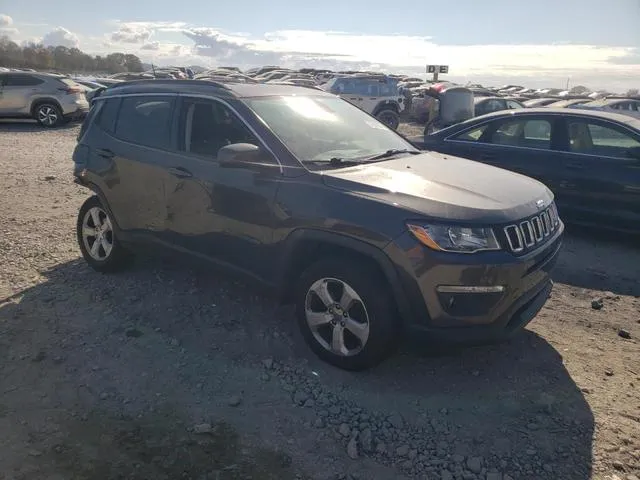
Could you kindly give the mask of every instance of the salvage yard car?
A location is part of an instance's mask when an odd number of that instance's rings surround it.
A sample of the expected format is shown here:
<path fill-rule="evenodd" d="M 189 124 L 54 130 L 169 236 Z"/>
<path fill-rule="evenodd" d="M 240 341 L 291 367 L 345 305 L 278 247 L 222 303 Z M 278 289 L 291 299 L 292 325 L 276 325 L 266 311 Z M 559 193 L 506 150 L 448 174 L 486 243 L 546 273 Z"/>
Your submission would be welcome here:
<path fill-rule="evenodd" d="M 408 141 L 364 111 L 328 92 L 303 87 L 279 85 L 158 80 L 131 82 L 111 87 L 94 100 L 94 105 L 81 130 L 73 156 L 76 182 L 96 192 L 82 204 L 77 220 L 77 239 L 84 259 L 96 271 L 109 272 L 129 266 L 133 252 L 154 247 L 233 270 L 272 288 L 283 302 L 295 304 L 299 326 L 308 345 L 322 359 L 341 368 L 355 370 L 371 367 L 389 355 L 403 332 L 422 333 L 444 341 L 479 342 L 503 339 L 523 329 L 542 308 L 552 289 L 550 272 L 560 249 L 564 226 L 557 214 L 552 192 L 537 180 L 469 160 L 418 151 Z"/>
<path fill-rule="evenodd" d="M 89 109 L 89 104 L 85 96 L 85 88 L 78 84 L 70 78 L 62 75 L 30 72 L 0 72 L 0 118 L 33 118 L 41 125 L 49 128 L 58 126 L 68 120 L 83 117 Z"/>
<path fill-rule="evenodd" d="M 427 150 L 463 157 L 510 170 L 538 179 L 553 191 L 562 217 L 568 222 L 603 229 L 640 233 L 640 121 L 629 116 L 588 110 L 544 107 L 545 108 L 502 111 L 467 121 L 425 137 L 414 143 Z"/>

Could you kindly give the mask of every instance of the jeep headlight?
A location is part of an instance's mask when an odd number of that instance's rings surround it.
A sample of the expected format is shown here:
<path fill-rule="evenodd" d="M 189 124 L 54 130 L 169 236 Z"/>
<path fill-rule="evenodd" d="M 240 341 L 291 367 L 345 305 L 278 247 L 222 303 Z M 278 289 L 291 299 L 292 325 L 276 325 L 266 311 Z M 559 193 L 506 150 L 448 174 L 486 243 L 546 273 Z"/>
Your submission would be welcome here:
<path fill-rule="evenodd" d="M 500 250 L 500 246 L 491 228 L 454 226 L 450 225 L 436 224 L 423 224 L 409 223 L 407 225 L 412 234 L 424 245 L 434 250 L 440 251 L 464 253 L 472 253 L 480 251 Z"/>

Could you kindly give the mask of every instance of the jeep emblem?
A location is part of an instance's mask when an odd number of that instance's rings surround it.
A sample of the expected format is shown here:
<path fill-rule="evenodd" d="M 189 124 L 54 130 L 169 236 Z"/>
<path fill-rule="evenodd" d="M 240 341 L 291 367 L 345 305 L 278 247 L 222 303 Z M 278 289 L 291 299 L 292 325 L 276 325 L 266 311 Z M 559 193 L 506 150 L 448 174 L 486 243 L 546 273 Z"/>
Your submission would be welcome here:
<path fill-rule="evenodd" d="M 544 205 L 544 200 L 541 199 L 536 201 L 536 205 L 538 209 L 542 208 Z"/>

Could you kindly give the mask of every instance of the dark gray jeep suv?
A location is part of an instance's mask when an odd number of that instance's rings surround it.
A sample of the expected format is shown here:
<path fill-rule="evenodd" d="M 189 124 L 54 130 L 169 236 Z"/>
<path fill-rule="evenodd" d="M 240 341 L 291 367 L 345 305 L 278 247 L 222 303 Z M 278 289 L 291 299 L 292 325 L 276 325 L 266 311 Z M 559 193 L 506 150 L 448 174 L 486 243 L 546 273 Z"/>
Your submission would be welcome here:
<path fill-rule="evenodd" d="M 312 350 L 326 361 L 345 369 L 362 369 L 374 365 L 391 352 L 402 332 L 422 332 L 443 341 L 488 341 L 503 338 L 523 328 L 543 306 L 553 286 L 549 274 L 559 252 L 564 226 L 557 214 L 552 194 L 542 183 L 518 174 L 460 158 L 416 151 L 408 141 L 366 113 L 338 97 L 319 90 L 293 86 L 156 80 L 131 82 L 109 88 L 97 99 L 81 129 L 74 155 L 76 181 L 96 193 L 83 204 L 77 221 L 77 236 L 83 256 L 92 268 L 104 272 L 127 266 L 135 249 L 156 247 L 226 267 L 273 288 L 284 302 L 295 303 L 301 331 Z"/>

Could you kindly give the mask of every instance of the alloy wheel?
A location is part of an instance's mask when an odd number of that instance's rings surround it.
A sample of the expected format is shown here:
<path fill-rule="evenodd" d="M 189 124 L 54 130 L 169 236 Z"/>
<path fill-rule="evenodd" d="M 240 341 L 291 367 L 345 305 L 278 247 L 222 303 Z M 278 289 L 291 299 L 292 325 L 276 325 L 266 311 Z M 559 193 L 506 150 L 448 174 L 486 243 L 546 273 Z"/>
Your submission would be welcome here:
<path fill-rule="evenodd" d="M 52 126 L 56 124 L 58 120 L 58 115 L 54 108 L 50 106 L 46 105 L 39 108 L 37 114 L 39 122 L 47 126 Z"/>
<path fill-rule="evenodd" d="M 369 337 L 370 326 L 368 313 L 362 299 L 353 288 L 344 281 L 334 278 L 323 278 L 313 283 L 307 293 L 305 301 L 305 315 L 306 321 L 316 341 L 325 349 L 338 356 L 346 357 L 357 355 L 365 346 Z"/>
<path fill-rule="evenodd" d="M 86 250 L 93 259 L 99 261 L 105 261 L 112 252 L 114 239 L 112 225 L 108 215 L 102 208 L 96 207 L 92 207 L 86 213 L 83 219 L 81 235 Z"/>

